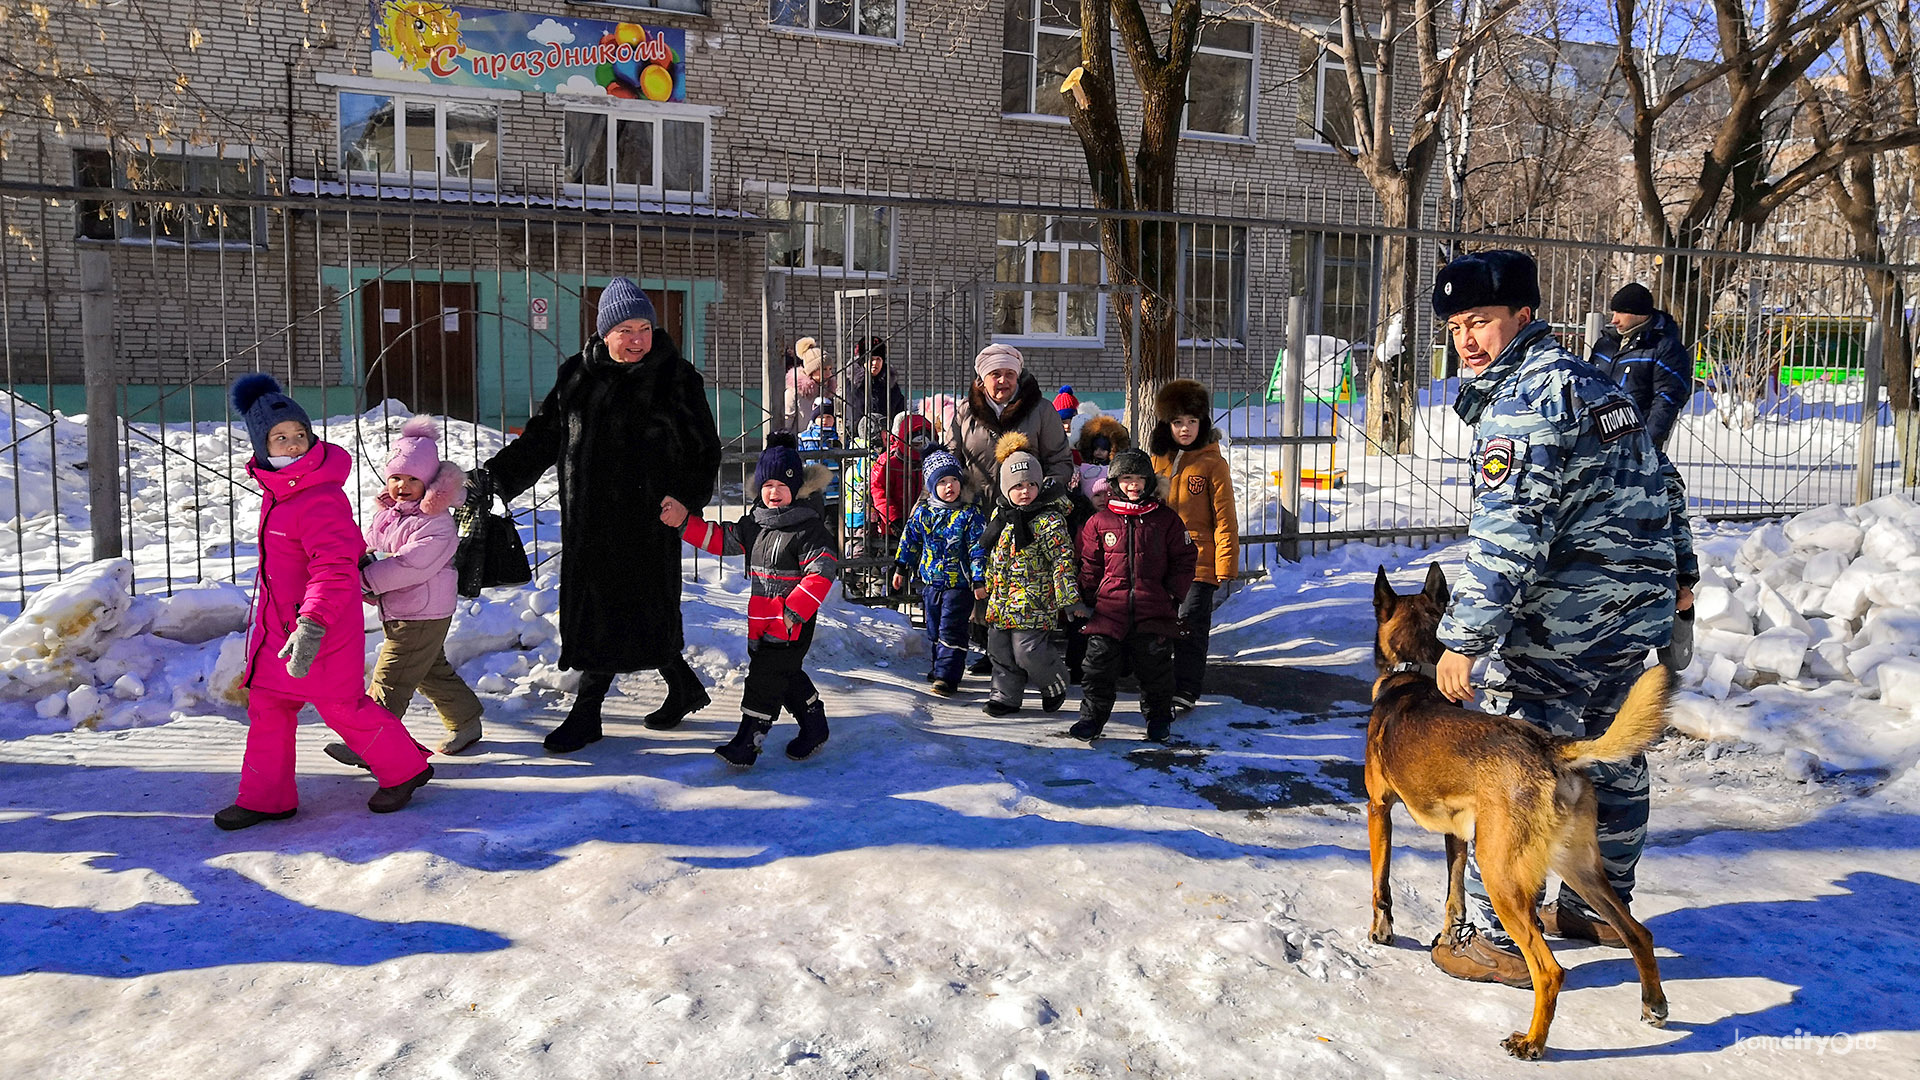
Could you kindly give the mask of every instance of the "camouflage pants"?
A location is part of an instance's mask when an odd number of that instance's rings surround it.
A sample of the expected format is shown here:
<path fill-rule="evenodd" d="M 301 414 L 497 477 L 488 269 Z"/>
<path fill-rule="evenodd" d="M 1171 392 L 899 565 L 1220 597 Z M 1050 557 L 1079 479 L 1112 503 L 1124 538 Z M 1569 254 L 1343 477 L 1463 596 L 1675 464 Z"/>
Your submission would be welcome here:
<path fill-rule="evenodd" d="M 1579 738 L 1594 737 L 1608 728 L 1642 670 L 1642 659 L 1638 655 L 1611 663 L 1594 685 L 1567 688 L 1557 696 L 1517 695 L 1507 692 L 1514 680 L 1538 686 L 1538 675 L 1511 659 L 1509 683 L 1489 688 L 1485 699 L 1488 711 L 1523 719 L 1556 735 Z M 1608 882 L 1623 903 L 1631 899 L 1637 866 L 1646 838 L 1649 815 L 1650 777 L 1646 756 L 1640 754 L 1622 764 L 1595 764 L 1587 769 L 1597 797 L 1598 840 Z M 1468 918 L 1479 932 L 1498 944 L 1510 941 L 1492 908 L 1470 843 L 1465 885 Z M 1563 882 L 1557 898 L 1559 904 L 1596 919 L 1593 909 Z"/>

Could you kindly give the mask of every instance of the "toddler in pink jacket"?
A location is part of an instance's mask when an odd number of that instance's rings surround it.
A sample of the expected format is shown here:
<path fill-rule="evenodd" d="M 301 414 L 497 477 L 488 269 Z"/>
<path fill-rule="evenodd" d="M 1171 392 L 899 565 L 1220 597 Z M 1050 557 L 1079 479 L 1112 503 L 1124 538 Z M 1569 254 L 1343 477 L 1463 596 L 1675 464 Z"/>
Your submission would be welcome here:
<path fill-rule="evenodd" d="M 438 456 L 436 423 L 431 416 L 416 416 L 406 422 L 385 467 L 386 483 L 365 533 L 369 555 L 363 558 L 361 574 L 366 601 L 377 604 L 386 638 L 376 661 L 368 693 L 392 714 L 404 716 L 417 688 L 433 704 L 449 734 L 437 749 L 444 754 L 456 754 L 481 739 L 482 704 L 446 658 L 444 646 L 457 601 L 457 573 L 451 564 L 459 539 L 451 510 L 464 500 L 465 472 Z M 355 765 L 365 764 L 343 744 L 331 744 L 325 750 L 338 760 Z"/>
<path fill-rule="evenodd" d="M 229 831 L 295 815 L 298 801 L 295 779 L 295 737 L 300 707 L 312 702 L 322 718 L 367 765 L 381 786 L 367 804 L 377 814 L 399 810 L 433 775 L 432 767 L 397 717 L 364 693 L 365 650 L 358 561 L 366 549 L 343 487 L 351 471 L 351 456 L 340 446 L 316 440 L 306 413 L 270 376 L 256 372 L 237 380 L 230 391 L 234 409 L 243 419 L 255 452 L 246 469 L 262 492 L 254 611 L 247 641 L 248 735 L 237 800 L 214 816 L 216 825 Z"/>

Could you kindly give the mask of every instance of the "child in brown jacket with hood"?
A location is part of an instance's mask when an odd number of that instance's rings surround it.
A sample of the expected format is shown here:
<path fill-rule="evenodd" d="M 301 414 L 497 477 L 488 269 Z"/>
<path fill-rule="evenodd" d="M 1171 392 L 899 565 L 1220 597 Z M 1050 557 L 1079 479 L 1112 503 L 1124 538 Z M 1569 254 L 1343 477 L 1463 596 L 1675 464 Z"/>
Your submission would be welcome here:
<path fill-rule="evenodd" d="M 1155 472 L 1169 480 L 1167 503 L 1181 518 L 1198 552 L 1194 578 L 1179 607 L 1179 618 L 1185 633 L 1176 641 L 1174 658 L 1175 706 L 1183 712 L 1193 709 L 1202 694 L 1215 595 L 1221 583 L 1232 581 L 1238 573 L 1239 542 L 1235 498 L 1230 469 L 1219 449 L 1220 434 L 1212 423 L 1210 394 L 1204 385 L 1194 380 L 1175 380 L 1162 387 L 1155 400 L 1156 424 L 1148 440 Z"/>

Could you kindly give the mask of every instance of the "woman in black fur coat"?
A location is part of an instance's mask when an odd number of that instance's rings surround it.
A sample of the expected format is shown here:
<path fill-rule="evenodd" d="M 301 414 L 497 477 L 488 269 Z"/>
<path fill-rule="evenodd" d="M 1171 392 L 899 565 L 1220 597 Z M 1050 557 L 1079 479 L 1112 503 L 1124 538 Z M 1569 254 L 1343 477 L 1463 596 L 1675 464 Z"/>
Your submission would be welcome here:
<path fill-rule="evenodd" d="M 484 465 L 496 491 L 509 500 L 533 485 L 548 467 L 558 467 L 561 519 L 560 666 L 584 672 L 574 704 L 565 721 L 543 741 L 556 754 L 576 750 L 601 738 L 601 705 L 616 673 L 660 669 L 669 689 L 663 705 L 644 719 L 649 728 L 669 728 L 710 702 L 707 692 L 682 655 L 681 552 L 678 533 L 660 522 L 661 511 L 671 506 L 695 512 L 712 500 L 721 457 L 721 445 L 701 376 L 656 322 L 652 304 L 635 283 L 622 277 L 609 284 L 599 302 L 595 336 L 560 368 L 553 388 L 519 436 Z"/>

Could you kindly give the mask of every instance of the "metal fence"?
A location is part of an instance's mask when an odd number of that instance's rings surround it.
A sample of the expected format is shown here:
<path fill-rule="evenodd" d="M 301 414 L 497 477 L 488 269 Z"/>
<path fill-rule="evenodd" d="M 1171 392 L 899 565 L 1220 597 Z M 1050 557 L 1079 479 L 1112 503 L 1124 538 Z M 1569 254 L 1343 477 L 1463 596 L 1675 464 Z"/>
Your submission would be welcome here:
<path fill-rule="evenodd" d="M 444 417 L 443 452 L 462 465 L 484 460 L 526 420 L 590 327 L 598 290 L 615 275 L 634 276 L 653 296 L 661 324 L 705 375 L 728 454 L 721 513 L 741 512 L 745 473 L 769 429 L 804 426 L 842 481 L 833 516 L 849 542 L 849 596 L 886 603 L 881 572 L 897 539 L 878 527 L 870 476 L 902 419 L 869 395 L 869 342 L 879 339 L 909 412 L 940 428 L 971 383 L 973 355 L 992 339 L 1018 343 L 1049 402 L 1062 385 L 1109 414 L 1122 410 L 1142 296 L 1172 305 L 1179 342 L 1174 374 L 1207 383 L 1228 443 L 1248 568 L 1331 543 L 1459 534 L 1468 521 L 1470 433 L 1449 409 L 1458 383 L 1424 300 L 1389 334 L 1380 289 L 1385 246 L 1403 238 L 1424 280 L 1456 250 L 1512 245 L 1540 259 L 1546 316 L 1570 348 L 1584 349 L 1613 290 L 1630 279 L 1653 283 L 1678 253 L 1612 242 L 1562 223 L 1535 236 L 1469 236 L 1384 229 L 1364 202 L 1242 188 L 1187 200 L 1204 211 L 1133 218 L 1173 231 L 1176 259 L 1151 282 L 1119 282 L 1099 255 L 1098 214 L 1069 183 L 1000 177 L 966 188 L 821 164 L 771 183 L 741 184 L 727 206 L 590 198 L 532 177 L 487 193 L 276 179 L 251 196 L 0 183 L 0 343 L 7 379 L 0 467 L 0 600 L 13 602 L 91 559 L 97 535 L 123 543 L 143 590 L 248 576 L 257 493 L 243 471 L 249 449 L 223 388 L 244 370 L 271 371 L 357 460 L 350 494 L 371 496 L 398 425 L 416 410 Z M 1709 252 L 1706 283 L 1676 315 L 1696 333 L 1698 383 L 1670 445 L 1698 517 L 1771 515 L 1898 490 L 1904 479 L 1876 365 L 1882 317 L 1866 276 L 1878 272 L 1912 290 L 1915 269 L 1776 251 Z M 1367 436 L 1365 372 L 1381 341 L 1414 351 L 1418 403 L 1405 444 L 1382 445 Z M 515 506 L 536 560 L 558 553 L 552 477 Z M 826 372 L 817 383 L 790 371 L 787 353 L 804 336 L 821 344 Z M 824 404 L 834 413 L 832 435 L 813 422 Z M 1141 441 L 1153 417 L 1124 417 Z"/>

